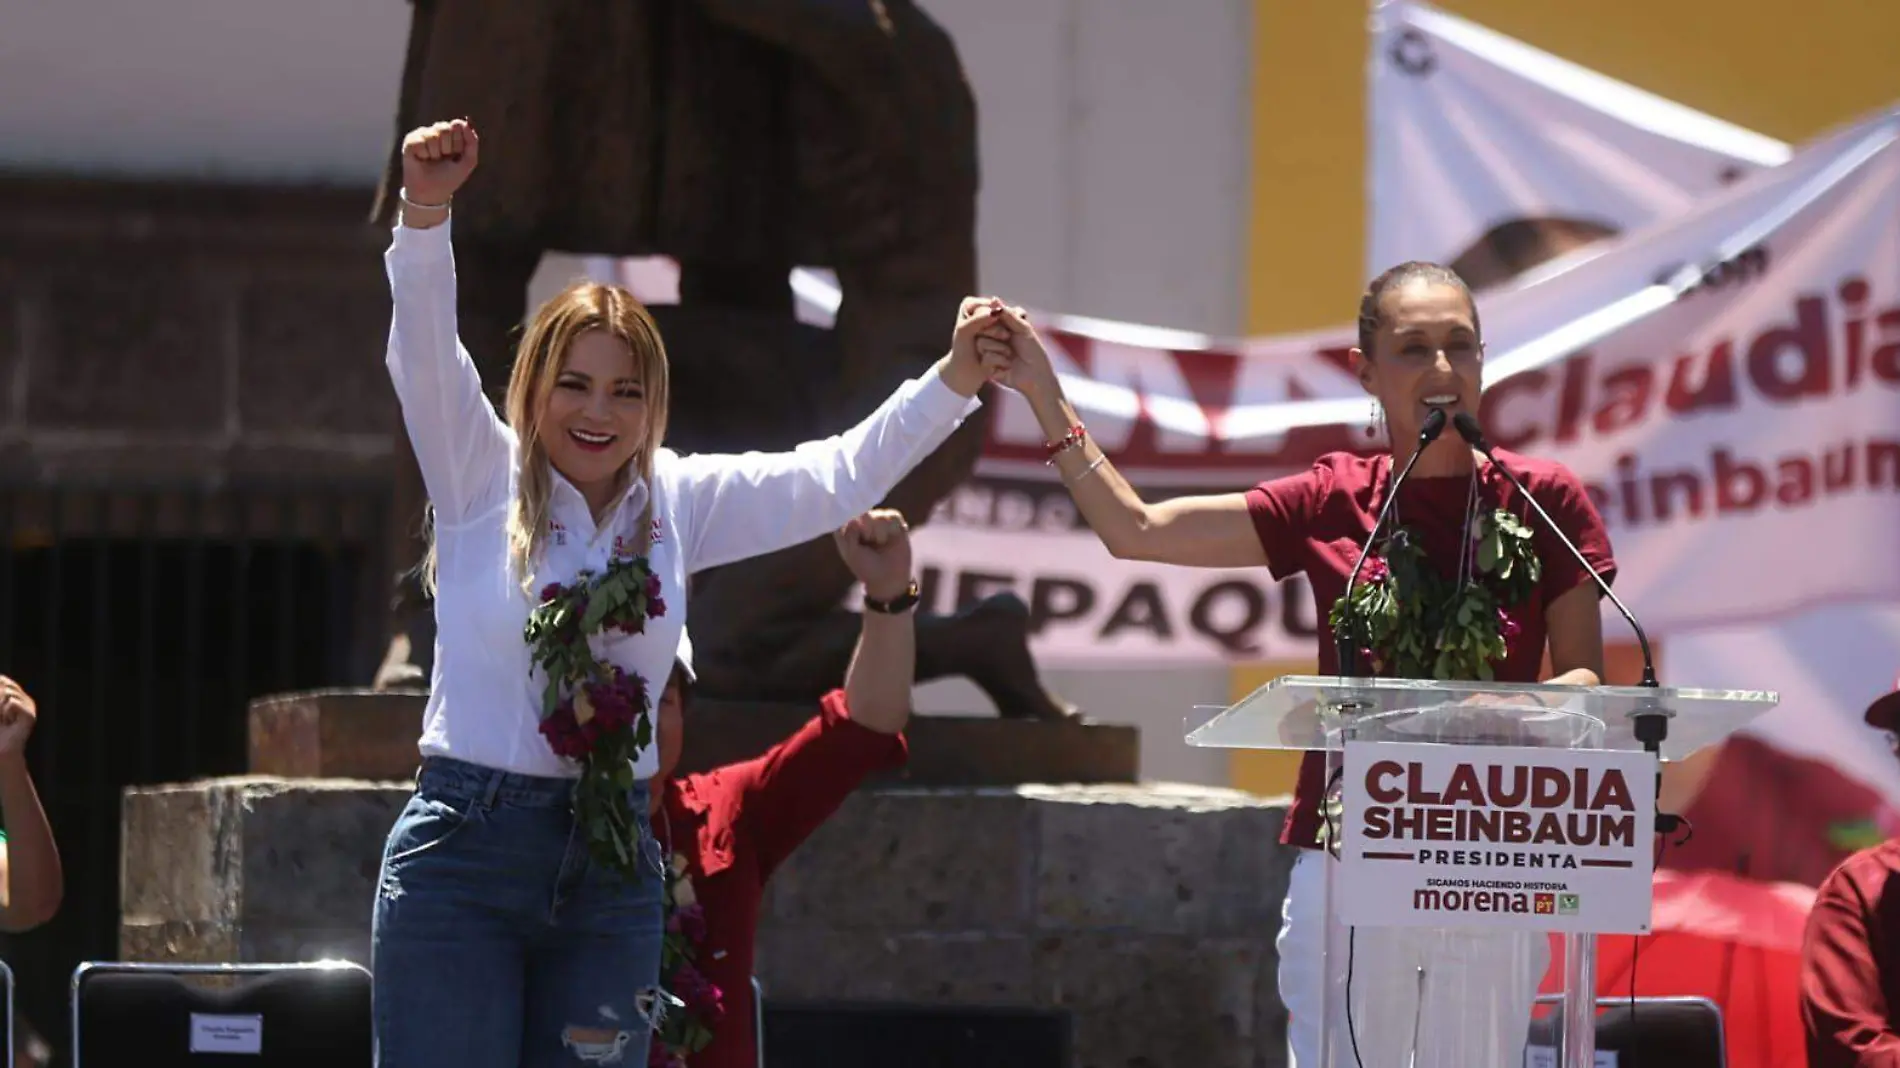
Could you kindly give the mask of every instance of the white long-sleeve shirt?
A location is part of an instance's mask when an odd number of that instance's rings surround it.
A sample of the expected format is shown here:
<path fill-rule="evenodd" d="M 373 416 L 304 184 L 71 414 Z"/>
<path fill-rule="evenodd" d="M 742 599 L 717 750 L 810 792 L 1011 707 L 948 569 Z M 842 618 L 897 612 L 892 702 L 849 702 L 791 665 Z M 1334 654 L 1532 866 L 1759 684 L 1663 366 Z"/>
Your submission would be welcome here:
<path fill-rule="evenodd" d="M 508 771 L 547 777 L 575 777 L 579 765 L 555 755 L 538 731 L 543 679 L 522 633 L 534 603 L 510 569 L 505 528 L 516 485 L 518 440 L 485 397 L 474 363 L 457 338 L 455 274 L 449 223 L 424 230 L 398 225 L 385 258 L 394 304 L 386 361 L 434 511 L 437 551 L 436 658 L 419 750 Z M 681 455 L 663 448 L 655 457 L 651 485 L 636 479 L 598 530 L 582 494 L 555 472 L 550 500 L 550 526 L 528 590 L 572 581 L 582 569 L 604 570 L 615 552 L 638 545 L 635 528 L 651 493 L 654 519 L 649 561 L 661 580 L 665 612 L 638 634 L 591 638 L 596 656 L 646 679 L 651 704 L 668 677 L 686 620 L 685 580 L 694 572 L 785 548 L 827 533 L 877 504 L 913 466 L 929 455 L 979 404 L 952 391 L 935 373 L 905 383 L 862 423 L 839 435 L 779 454 Z M 636 760 L 636 775 L 649 779 L 657 770 L 656 747 L 648 746 Z"/>

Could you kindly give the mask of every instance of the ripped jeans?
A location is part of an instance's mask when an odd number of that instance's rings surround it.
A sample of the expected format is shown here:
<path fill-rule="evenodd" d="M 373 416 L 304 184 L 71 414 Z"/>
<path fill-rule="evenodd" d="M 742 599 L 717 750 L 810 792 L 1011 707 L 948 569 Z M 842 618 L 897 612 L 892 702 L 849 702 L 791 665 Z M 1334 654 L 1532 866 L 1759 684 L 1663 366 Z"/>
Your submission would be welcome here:
<path fill-rule="evenodd" d="M 594 1065 L 645 1067 L 656 1004 L 662 937 L 661 853 L 646 821 L 647 783 L 633 788 L 646 863 L 635 881 L 593 864 L 571 814 L 572 781 L 507 773 L 451 759 L 432 757 L 424 762 L 416 789 L 393 826 L 384 852 L 373 917 L 374 1020 L 379 1068 L 547 1068 Z"/>

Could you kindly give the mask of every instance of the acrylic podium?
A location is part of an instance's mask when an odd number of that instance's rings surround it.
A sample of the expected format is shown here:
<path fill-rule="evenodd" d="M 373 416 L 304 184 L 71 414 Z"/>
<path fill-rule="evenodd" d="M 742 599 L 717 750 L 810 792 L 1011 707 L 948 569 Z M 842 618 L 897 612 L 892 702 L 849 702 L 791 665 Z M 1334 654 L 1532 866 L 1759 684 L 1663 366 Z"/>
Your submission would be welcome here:
<path fill-rule="evenodd" d="M 1324 817 L 1326 924 L 1321 1065 L 1299 1068 L 1523 1068 L 1531 1064 L 1593 1068 L 1595 1038 L 1595 935 L 1648 931 L 1659 762 L 1677 760 L 1726 737 L 1776 705 L 1775 693 L 1632 687 L 1588 687 L 1288 676 L 1274 680 L 1230 708 L 1197 708 L 1188 720 L 1187 743 L 1204 747 L 1323 751 L 1326 764 Z M 1526 1053 L 1527 1034 L 1556 941 L 1563 950 L 1555 1047 Z"/>

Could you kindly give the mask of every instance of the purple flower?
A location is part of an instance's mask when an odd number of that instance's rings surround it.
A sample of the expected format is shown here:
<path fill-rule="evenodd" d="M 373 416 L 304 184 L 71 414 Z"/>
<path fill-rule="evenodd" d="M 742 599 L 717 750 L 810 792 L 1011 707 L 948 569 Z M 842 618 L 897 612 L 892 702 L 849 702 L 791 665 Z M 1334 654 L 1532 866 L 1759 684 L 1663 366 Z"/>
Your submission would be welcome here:
<path fill-rule="evenodd" d="M 650 600 L 657 600 L 661 594 L 661 578 L 656 574 L 649 574 L 645 587 L 646 596 Z"/>
<path fill-rule="evenodd" d="M 1498 619 L 1500 635 L 1507 640 L 1516 637 L 1521 631 L 1521 627 L 1517 620 L 1509 613 L 1500 607 L 1498 613 Z"/>
<path fill-rule="evenodd" d="M 648 602 L 646 614 L 648 618 L 658 618 L 665 615 L 666 607 L 664 600 L 657 596 L 651 596 Z"/>
<path fill-rule="evenodd" d="M 547 740 L 552 750 L 558 755 L 575 759 L 585 757 L 591 748 L 593 739 L 586 728 L 593 726 L 594 720 L 584 726 L 577 721 L 573 701 L 569 699 L 561 702 L 551 714 L 541 720 L 539 730 Z"/>
<path fill-rule="evenodd" d="M 644 680 L 638 674 L 630 674 L 617 666 L 612 668 L 612 675 L 604 681 L 589 682 L 584 689 L 595 713 L 587 727 L 598 723 L 600 732 L 608 732 L 634 724 L 638 711 L 646 708 L 647 696 Z"/>
<path fill-rule="evenodd" d="M 564 588 L 558 583 L 550 583 L 543 588 L 540 594 L 540 603 L 546 603 L 558 597 Z"/>
<path fill-rule="evenodd" d="M 1367 584 L 1375 584 L 1383 583 L 1391 574 L 1385 558 L 1378 556 L 1369 556 L 1366 560 L 1361 573 L 1362 581 Z"/>

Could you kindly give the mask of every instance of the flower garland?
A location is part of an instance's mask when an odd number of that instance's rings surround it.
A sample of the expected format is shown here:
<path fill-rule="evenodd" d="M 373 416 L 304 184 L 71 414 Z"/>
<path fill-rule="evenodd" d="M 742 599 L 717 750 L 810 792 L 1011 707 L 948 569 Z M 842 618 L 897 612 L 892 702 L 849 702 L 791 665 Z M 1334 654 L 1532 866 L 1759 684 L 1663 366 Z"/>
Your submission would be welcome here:
<path fill-rule="evenodd" d="M 666 919 L 662 946 L 661 985 L 670 995 L 668 1010 L 659 1027 L 653 1029 L 648 1068 L 685 1068 L 688 1058 L 704 1049 L 713 1039 L 713 1027 L 725 1017 L 724 991 L 698 970 L 695 961 L 708 933 L 704 911 L 696 899 L 686 857 L 675 855 L 668 866 L 664 899 Z"/>
<path fill-rule="evenodd" d="M 1418 541 L 1406 527 L 1395 527 L 1365 564 L 1359 584 L 1333 605 L 1329 620 L 1335 631 L 1360 649 L 1375 674 L 1399 678 L 1492 681 L 1494 663 L 1506 657 L 1508 640 L 1521 629 L 1512 611 L 1528 601 L 1541 576 L 1541 562 L 1534 550 L 1531 529 L 1507 510 L 1497 509 L 1476 518 L 1461 569 L 1470 581 L 1447 580 L 1429 564 Z"/>
<path fill-rule="evenodd" d="M 1508 642 L 1522 627 L 1513 613 L 1530 599 L 1542 574 L 1541 560 L 1535 552 L 1532 530 L 1508 510 L 1499 507 L 1472 520 L 1457 580 L 1448 580 L 1428 562 L 1418 539 L 1405 527 L 1395 524 L 1366 561 L 1357 584 L 1334 604 L 1328 619 L 1336 634 L 1355 644 L 1375 675 L 1413 679 L 1492 681 L 1495 663 L 1508 655 Z M 1320 846 L 1338 857 L 1344 806 L 1338 781 L 1327 787 L 1320 802 Z"/>
<path fill-rule="evenodd" d="M 571 584 L 552 583 L 541 591 L 540 604 L 532 610 L 524 631 L 534 662 L 546 675 L 539 729 L 557 755 L 583 762 L 575 793 L 575 817 L 597 862 L 628 877 L 636 876 L 640 862 L 639 814 L 632 811 L 629 793 L 635 785 L 634 762 L 638 753 L 654 741 L 646 679 L 599 660 L 588 646 L 590 637 L 614 631 L 629 635 L 643 632 L 647 621 L 665 614 L 659 579 L 644 556 L 619 556 L 600 575 L 583 570 Z"/>

